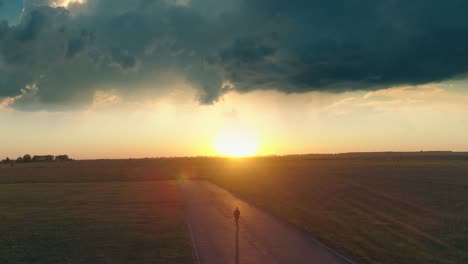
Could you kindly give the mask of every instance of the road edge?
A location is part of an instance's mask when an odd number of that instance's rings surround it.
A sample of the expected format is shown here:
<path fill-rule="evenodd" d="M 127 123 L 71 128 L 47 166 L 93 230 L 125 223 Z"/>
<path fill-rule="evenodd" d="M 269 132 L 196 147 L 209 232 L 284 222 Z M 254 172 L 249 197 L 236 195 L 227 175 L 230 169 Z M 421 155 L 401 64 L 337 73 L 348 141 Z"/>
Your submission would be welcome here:
<path fill-rule="evenodd" d="M 186 221 L 186 225 L 188 230 L 191 242 L 192 248 L 192 255 L 194 262 L 194 264 L 198 264 L 202 263 L 200 261 L 198 249 L 195 242 L 195 237 L 194 237 L 192 225 L 191 220 L 188 216 L 187 210 L 186 199 L 185 197 L 184 198 L 184 213 Z M 184 190 L 181 190 L 183 194 L 183 196 L 186 196 Z M 184 188 L 181 186 L 179 186 L 180 189 Z"/>

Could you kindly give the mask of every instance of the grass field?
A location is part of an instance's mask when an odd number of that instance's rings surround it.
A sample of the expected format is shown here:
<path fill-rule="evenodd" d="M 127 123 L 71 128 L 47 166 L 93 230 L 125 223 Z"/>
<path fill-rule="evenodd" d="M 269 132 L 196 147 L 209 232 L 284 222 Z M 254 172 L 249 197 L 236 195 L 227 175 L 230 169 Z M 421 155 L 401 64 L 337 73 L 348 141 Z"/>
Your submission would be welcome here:
<path fill-rule="evenodd" d="M 242 160 L 218 163 L 216 168 L 205 166 L 199 166 L 199 174 L 308 232 L 328 245 L 363 263 L 400 263 L 404 264 L 423 263 L 468 263 L 468 162 L 457 160 L 339 160 L 317 160 L 304 157 Z"/>
<path fill-rule="evenodd" d="M 186 228 L 180 191 L 175 181 L 154 175 L 152 180 L 143 172 L 135 173 L 140 179 L 139 181 L 126 179 L 118 162 L 109 163 L 101 162 L 70 162 L 72 163 L 23 164 L 14 168 L 0 168 L 0 248 L 0 263 L 45 263 L 49 264 L 62 263 L 192 263 L 191 247 Z M 139 169 L 126 165 L 130 171 Z M 147 166 L 148 171 L 152 166 Z"/>
<path fill-rule="evenodd" d="M 443 264 L 468 263 L 468 162 L 465 158 L 401 158 L 393 159 L 320 158 L 305 156 L 240 159 L 196 158 L 129 160 L 78 161 L 59 163 L 20 164 L 14 167 L 0 166 L 0 263 L 190 263 L 192 259 L 183 216 L 183 207 L 176 180 L 193 179 L 208 179 L 260 207 L 308 232 L 328 245 L 362 263 L 438 263 Z"/>

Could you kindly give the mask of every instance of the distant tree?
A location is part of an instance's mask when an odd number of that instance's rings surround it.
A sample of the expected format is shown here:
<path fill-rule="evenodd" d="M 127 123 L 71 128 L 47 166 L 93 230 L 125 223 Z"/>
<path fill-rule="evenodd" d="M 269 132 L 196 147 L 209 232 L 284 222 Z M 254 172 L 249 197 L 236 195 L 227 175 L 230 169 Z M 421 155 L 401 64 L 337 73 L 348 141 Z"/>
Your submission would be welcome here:
<path fill-rule="evenodd" d="M 52 155 L 35 155 L 33 156 L 31 161 L 34 162 L 49 162 L 54 161 L 54 156 Z"/>
<path fill-rule="evenodd" d="M 16 160 L 17 163 L 19 163 L 23 162 L 23 157 L 18 157 Z"/>
<path fill-rule="evenodd" d="M 10 163 L 10 159 L 11 158 L 7 157 L 3 160 L 3 163 L 8 164 L 6 163 Z"/>
<path fill-rule="evenodd" d="M 68 161 L 70 160 L 68 156 L 69 155 L 59 155 L 55 157 L 55 160 L 60 161 Z"/>
<path fill-rule="evenodd" d="M 23 162 L 30 162 L 32 160 L 31 155 L 27 154 L 26 153 L 23 157 Z"/>

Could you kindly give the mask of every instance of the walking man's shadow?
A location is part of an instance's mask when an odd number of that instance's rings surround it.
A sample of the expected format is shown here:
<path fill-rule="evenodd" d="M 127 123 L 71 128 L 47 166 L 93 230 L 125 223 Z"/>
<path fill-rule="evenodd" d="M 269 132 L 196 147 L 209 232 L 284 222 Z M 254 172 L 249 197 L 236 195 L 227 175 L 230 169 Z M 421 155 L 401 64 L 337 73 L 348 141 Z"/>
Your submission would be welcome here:
<path fill-rule="evenodd" d="M 235 254 L 235 264 L 239 264 L 239 247 L 238 232 L 238 225 L 236 228 L 236 239 Z"/>

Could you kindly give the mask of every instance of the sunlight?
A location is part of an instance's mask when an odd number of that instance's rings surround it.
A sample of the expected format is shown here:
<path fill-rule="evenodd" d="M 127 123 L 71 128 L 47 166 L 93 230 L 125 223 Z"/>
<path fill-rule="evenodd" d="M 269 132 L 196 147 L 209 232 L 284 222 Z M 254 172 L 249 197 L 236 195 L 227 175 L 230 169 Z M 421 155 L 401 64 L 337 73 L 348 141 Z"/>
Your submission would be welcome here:
<path fill-rule="evenodd" d="M 82 4 L 88 1 L 84 0 L 52 0 L 50 4 L 51 7 L 69 7 L 67 6 L 71 3 L 75 3 Z"/>
<path fill-rule="evenodd" d="M 235 157 L 240 157 L 251 156 L 256 155 L 258 151 L 259 143 L 256 134 L 252 130 L 245 128 L 236 127 L 236 128 L 225 129 L 219 132 L 218 136 L 216 137 L 214 146 L 217 153 L 221 155 Z"/>

